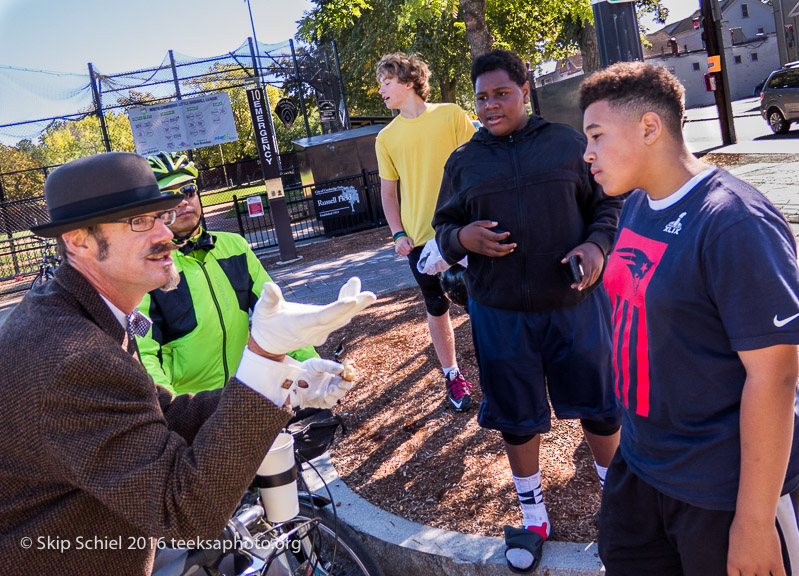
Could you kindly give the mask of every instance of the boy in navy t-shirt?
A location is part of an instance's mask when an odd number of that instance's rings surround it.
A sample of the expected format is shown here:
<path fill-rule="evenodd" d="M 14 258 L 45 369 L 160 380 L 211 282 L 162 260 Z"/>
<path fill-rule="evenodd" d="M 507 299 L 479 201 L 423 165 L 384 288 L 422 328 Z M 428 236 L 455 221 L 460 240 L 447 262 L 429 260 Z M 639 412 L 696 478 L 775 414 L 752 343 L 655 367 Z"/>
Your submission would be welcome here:
<path fill-rule="evenodd" d="M 595 178 L 612 197 L 633 191 L 623 207 L 617 238 L 603 278 L 613 309 L 615 389 L 624 409 L 620 445 L 608 472 L 600 515 L 599 550 L 609 576 L 651 574 L 799 574 L 799 537 L 796 508 L 799 498 L 799 418 L 795 409 L 799 334 L 799 278 L 795 240 L 785 218 L 760 192 L 723 170 L 706 165 L 692 155 L 682 139 L 683 87 L 667 70 L 638 62 L 618 63 L 587 78 L 579 90 L 588 144 L 585 154 Z"/>

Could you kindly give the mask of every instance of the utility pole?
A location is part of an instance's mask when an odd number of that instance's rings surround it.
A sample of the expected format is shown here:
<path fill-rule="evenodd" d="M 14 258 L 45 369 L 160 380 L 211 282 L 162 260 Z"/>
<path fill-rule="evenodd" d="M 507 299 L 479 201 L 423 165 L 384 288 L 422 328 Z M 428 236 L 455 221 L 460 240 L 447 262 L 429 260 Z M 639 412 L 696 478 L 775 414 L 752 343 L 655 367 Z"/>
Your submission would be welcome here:
<path fill-rule="evenodd" d="M 634 0 L 591 0 L 594 17 L 601 66 L 605 67 L 620 61 L 643 61 L 643 53 L 640 41 L 639 31 Z"/>
<path fill-rule="evenodd" d="M 732 113 L 722 30 L 720 9 L 718 0 L 701 0 L 702 23 L 704 27 L 702 34 L 705 41 L 708 57 L 708 74 L 710 87 L 714 94 L 720 125 L 723 146 L 737 143 Z"/>

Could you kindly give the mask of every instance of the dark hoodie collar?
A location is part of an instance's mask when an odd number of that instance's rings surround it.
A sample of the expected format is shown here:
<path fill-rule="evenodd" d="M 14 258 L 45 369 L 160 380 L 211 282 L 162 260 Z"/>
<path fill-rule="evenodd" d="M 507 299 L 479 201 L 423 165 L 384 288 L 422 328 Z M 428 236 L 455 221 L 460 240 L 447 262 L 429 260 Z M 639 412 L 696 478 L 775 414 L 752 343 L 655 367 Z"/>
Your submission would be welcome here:
<path fill-rule="evenodd" d="M 512 137 L 514 140 L 523 138 L 551 123 L 547 120 L 537 115 L 528 116 L 528 121 L 525 126 L 520 129 L 515 131 L 509 135 L 500 137 L 492 135 L 488 129 L 482 126 L 475 135 L 473 140 L 486 143 L 501 142 L 506 142 Z"/>

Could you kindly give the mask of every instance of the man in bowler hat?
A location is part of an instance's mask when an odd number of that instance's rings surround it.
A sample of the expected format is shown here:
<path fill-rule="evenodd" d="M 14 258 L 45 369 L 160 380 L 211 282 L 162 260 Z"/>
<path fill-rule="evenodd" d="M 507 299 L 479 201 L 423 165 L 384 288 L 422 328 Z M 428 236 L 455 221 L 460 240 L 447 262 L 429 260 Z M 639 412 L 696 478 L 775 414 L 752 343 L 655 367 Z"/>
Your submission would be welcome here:
<path fill-rule="evenodd" d="M 307 345 L 318 345 L 376 298 L 352 278 L 341 290 L 338 300 L 326 306 L 305 306 L 283 302 L 277 286 L 266 288 L 254 311 L 250 339 L 235 377 L 223 389 L 175 397 L 153 383 L 139 361 L 134 336 L 150 327 L 135 307 L 150 289 L 175 287 L 170 226 L 182 194 L 162 195 L 147 161 L 132 153 L 109 153 L 76 160 L 56 169 L 46 181 L 45 195 L 51 222 L 32 229 L 37 234 L 57 238 L 63 261 L 53 281 L 27 294 L 0 329 L 0 557 L 7 571 L 17 574 L 150 574 L 157 545 L 183 540 L 208 541 L 219 537 L 275 437 L 293 413 L 285 407 L 332 405 L 351 385 L 340 378 L 341 364 L 316 358 L 314 365 L 284 363 L 285 352 Z"/>

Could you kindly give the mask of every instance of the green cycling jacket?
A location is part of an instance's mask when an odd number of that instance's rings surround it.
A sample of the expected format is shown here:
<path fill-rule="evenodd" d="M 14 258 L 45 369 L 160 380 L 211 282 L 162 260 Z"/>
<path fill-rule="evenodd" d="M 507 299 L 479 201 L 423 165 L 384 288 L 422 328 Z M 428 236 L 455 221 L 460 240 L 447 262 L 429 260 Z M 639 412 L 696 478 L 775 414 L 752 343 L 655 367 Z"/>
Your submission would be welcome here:
<path fill-rule="evenodd" d="M 177 289 L 167 292 L 155 290 L 146 295 L 138 308 L 154 322 L 147 336 L 137 340 L 143 365 L 156 383 L 168 389 L 174 394 L 193 393 L 222 387 L 235 374 L 249 336 L 249 317 L 266 281 L 272 281 L 244 238 L 234 233 L 217 232 L 212 236 L 206 233 L 190 239 L 199 246 L 187 255 L 175 250 L 171 255 L 181 277 Z M 310 346 L 288 354 L 299 361 L 318 356 Z"/>

